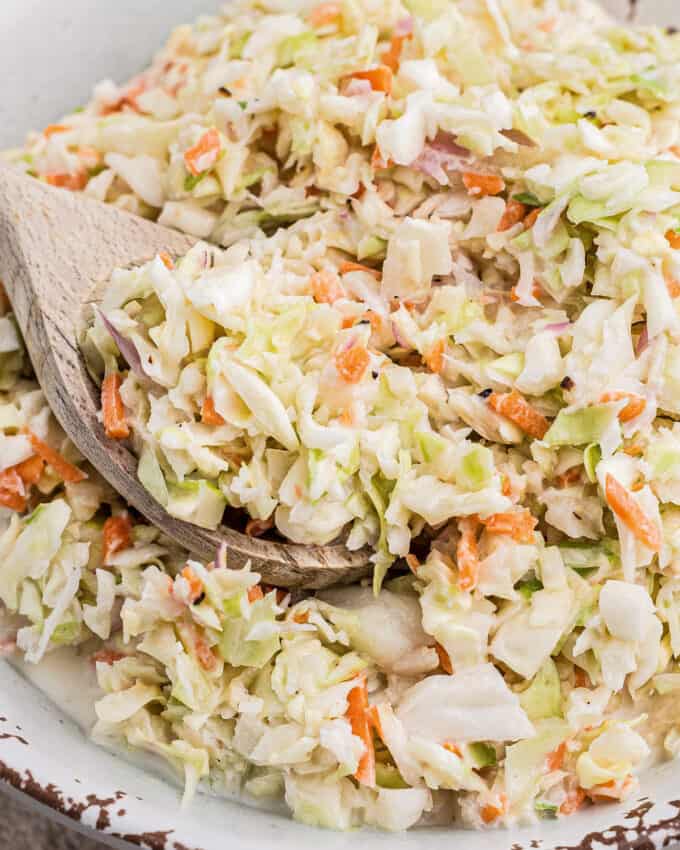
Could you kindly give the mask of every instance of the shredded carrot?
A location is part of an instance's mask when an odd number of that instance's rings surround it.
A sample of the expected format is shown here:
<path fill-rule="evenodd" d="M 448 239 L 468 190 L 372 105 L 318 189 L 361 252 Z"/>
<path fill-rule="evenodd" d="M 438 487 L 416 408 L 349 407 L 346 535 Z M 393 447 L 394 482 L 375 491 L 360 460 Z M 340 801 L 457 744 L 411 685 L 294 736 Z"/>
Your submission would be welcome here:
<path fill-rule="evenodd" d="M 366 80 L 370 83 L 371 87 L 374 91 L 381 91 L 389 94 L 392 89 L 393 74 L 391 67 L 384 65 L 378 65 L 377 67 L 352 73 L 348 76 L 355 79 Z"/>
<path fill-rule="evenodd" d="M 352 403 L 342 410 L 339 419 L 342 425 L 347 427 L 351 427 L 355 424 L 354 409 Z"/>
<path fill-rule="evenodd" d="M 358 318 L 354 316 L 347 316 L 342 319 L 341 326 L 342 329 L 346 329 L 354 326 Z"/>
<path fill-rule="evenodd" d="M 405 556 L 405 560 L 409 568 L 414 575 L 417 575 L 418 568 L 420 567 L 420 562 L 416 555 L 410 553 Z"/>
<path fill-rule="evenodd" d="M 89 176 L 86 171 L 80 171 L 74 174 L 59 172 L 49 172 L 44 175 L 45 181 L 50 185 L 55 187 L 67 189 L 71 191 L 82 191 L 89 181 Z"/>
<path fill-rule="evenodd" d="M 532 294 L 534 298 L 538 299 L 541 294 L 541 288 L 537 281 L 534 281 L 532 285 Z M 521 296 L 518 293 L 517 286 L 513 286 L 511 290 L 510 296 L 510 300 L 514 302 L 518 302 Z"/>
<path fill-rule="evenodd" d="M 644 455 L 644 448 L 639 444 L 633 444 L 623 448 L 623 452 L 628 455 L 634 457 L 638 457 Z"/>
<path fill-rule="evenodd" d="M 254 537 L 259 537 L 274 526 L 274 522 L 273 517 L 265 520 L 261 519 L 250 519 L 247 523 L 245 529 L 246 536 Z"/>
<path fill-rule="evenodd" d="M 304 624 L 308 623 L 309 617 L 309 611 L 304 611 L 302 612 L 296 612 L 293 616 L 293 621 L 299 624 Z"/>
<path fill-rule="evenodd" d="M 566 758 L 567 752 L 567 741 L 562 741 L 556 749 L 549 753 L 546 759 L 546 768 L 548 772 L 556 771 L 561 769 Z"/>
<path fill-rule="evenodd" d="M 25 495 L 25 484 L 21 477 L 17 471 L 16 467 L 11 467 L 4 470 L 0 473 L 0 489 L 9 492 L 17 493 L 21 495 Z"/>
<path fill-rule="evenodd" d="M 375 170 L 390 168 L 395 164 L 393 160 L 384 158 L 377 144 L 374 148 L 371 158 L 371 167 Z"/>
<path fill-rule="evenodd" d="M 452 753 L 462 759 L 462 752 L 458 745 L 453 742 L 449 741 L 445 741 L 441 746 L 447 751 Z"/>
<path fill-rule="evenodd" d="M 497 228 L 500 233 L 508 230 L 525 219 L 528 211 L 527 207 L 521 202 L 512 199 L 507 202 L 505 210 Z"/>
<path fill-rule="evenodd" d="M 501 479 L 502 483 L 501 491 L 504 496 L 509 497 L 512 495 L 512 484 L 508 475 L 503 474 Z"/>
<path fill-rule="evenodd" d="M 674 299 L 680 296 L 680 282 L 672 278 L 666 278 L 665 281 L 668 293 L 669 293 L 670 297 Z"/>
<path fill-rule="evenodd" d="M 184 161 L 188 171 L 194 176 L 198 176 L 213 167 L 218 160 L 221 150 L 221 143 L 218 131 L 214 127 L 202 135 L 196 144 L 184 152 Z"/>
<path fill-rule="evenodd" d="M 362 320 L 365 320 L 369 322 L 373 333 L 380 333 L 383 328 L 383 321 L 381 315 L 372 310 L 367 310 L 362 316 Z"/>
<path fill-rule="evenodd" d="M 101 393 L 102 415 L 106 436 L 111 439 L 124 439 L 130 436 L 130 429 L 126 419 L 124 406 L 120 392 L 121 380 L 120 372 L 110 372 L 105 377 L 102 384 Z"/>
<path fill-rule="evenodd" d="M 594 802 L 620 801 L 625 797 L 633 782 L 632 774 L 628 774 L 620 784 L 614 780 L 609 780 L 608 782 L 597 785 L 587 790 L 587 796 Z"/>
<path fill-rule="evenodd" d="M 618 413 L 618 419 L 622 422 L 627 422 L 637 417 L 644 411 L 646 404 L 646 400 L 642 397 L 633 393 L 614 391 L 603 394 L 600 399 L 600 403 L 605 403 L 617 401 L 625 399 L 629 399 L 628 404 Z"/>
<path fill-rule="evenodd" d="M 201 410 L 201 420 L 204 424 L 214 426 L 220 426 L 225 424 L 224 418 L 216 411 L 213 398 L 209 395 L 204 398 Z"/>
<path fill-rule="evenodd" d="M 673 249 L 680 249 L 680 234 L 673 230 L 669 229 L 665 234 L 665 238 Z"/>
<path fill-rule="evenodd" d="M 366 677 L 362 675 L 356 679 L 357 683 L 350 691 L 347 698 L 348 705 L 347 712 L 347 718 L 350 723 L 353 734 L 362 740 L 365 750 L 359 761 L 354 777 L 361 784 L 371 787 L 375 787 L 376 780 L 375 759 L 375 751 L 368 711 L 369 710 Z"/>
<path fill-rule="evenodd" d="M 18 493 L 14 493 L 8 490 L 0 489 L 0 505 L 19 513 L 23 513 L 27 508 L 27 502 L 26 497 Z"/>
<path fill-rule="evenodd" d="M 507 796 L 502 792 L 499 796 L 499 800 L 498 804 L 493 804 L 489 803 L 481 807 L 480 813 L 482 820 L 487 824 L 491 824 L 507 812 Z"/>
<path fill-rule="evenodd" d="M 130 548 L 132 544 L 132 523 L 128 513 L 110 517 L 105 522 L 103 528 L 103 551 L 102 558 L 105 565 L 109 563 L 110 558 L 117 552 Z"/>
<path fill-rule="evenodd" d="M 504 513 L 497 513 L 480 520 L 488 532 L 494 534 L 505 534 L 511 536 L 514 541 L 521 543 L 534 543 L 534 530 L 537 524 L 537 520 L 527 508 L 522 510 Z"/>
<path fill-rule="evenodd" d="M 480 565 L 477 542 L 477 531 L 479 523 L 477 517 L 467 517 L 459 520 L 458 525 L 460 536 L 457 546 L 456 557 L 458 568 L 458 586 L 461 591 L 469 591 L 475 588 L 478 582 Z"/>
<path fill-rule="evenodd" d="M 579 810 L 585 801 L 586 797 L 585 791 L 581 787 L 577 787 L 569 791 L 565 800 L 561 805 L 559 809 L 559 812 L 564 815 L 570 815 Z"/>
<path fill-rule="evenodd" d="M 445 361 L 444 357 L 446 346 L 446 339 L 439 339 L 423 358 L 426 365 L 431 372 L 439 374 L 443 371 Z"/>
<path fill-rule="evenodd" d="M 187 582 L 189 586 L 190 598 L 192 603 L 196 602 L 203 595 L 203 584 L 201 580 L 188 564 L 181 570 L 181 575 Z"/>
<path fill-rule="evenodd" d="M 537 219 L 543 210 L 543 207 L 536 207 L 528 214 L 524 220 L 524 226 L 525 230 L 531 229 L 535 224 Z"/>
<path fill-rule="evenodd" d="M 260 600 L 264 598 L 264 594 L 262 589 L 258 584 L 248 589 L 247 595 L 249 603 L 253 603 Z"/>
<path fill-rule="evenodd" d="M 127 657 L 126 655 L 118 651 L 110 649 L 101 649 L 90 656 L 91 663 L 102 663 L 111 665 L 117 661 L 121 660 Z"/>
<path fill-rule="evenodd" d="M 384 739 L 383 732 L 377 705 L 370 705 L 367 711 L 369 722 L 372 727 L 383 741 Z"/>
<path fill-rule="evenodd" d="M 323 303 L 332 304 L 336 301 L 347 296 L 338 277 L 334 272 L 325 269 L 312 274 L 310 281 L 312 292 L 314 299 L 317 303 Z"/>
<path fill-rule="evenodd" d="M 412 34 L 400 35 L 394 34 L 391 38 L 390 47 L 382 53 L 381 59 L 383 64 L 390 68 L 394 74 L 398 71 L 404 44 L 408 39 L 412 38 Z"/>
<path fill-rule="evenodd" d="M 214 653 L 203 636 L 197 633 L 194 640 L 194 646 L 197 658 L 200 664 L 205 670 L 210 671 L 214 670 L 217 667 L 218 661 Z"/>
<path fill-rule="evenodd" d="M 610 474 L 607 474 L 605 482 L 605 494 L 607 502 L 612 510 L 641 543 L 656 552 L 660 551 L 662 543 L 661 533 L 656 523 L 647 516 L 638 503 L 620 482 Z"/>
<path fill-rule="evenodd" d="M 57 452 L 31 432 L 27 431 L 27 435 L 35 452 L 65 481 L 72 483 L 77 483 L 86 479 L 87 474 L 72 464 L 67 461 Z"/>
<path fill-rule="evenodd" d="M 530 436 L 540 440 L 544 437 L 549 427 L 547 419 L 528 402 L 518 391 L 513 389 L 510 393 L 501 394 L 494 392 L 488 397 L 488 402 L 493 410 L 511 421 Z"/>
<path fill-rule="evenodd" d="M 175 267 L 175 263 L 170 254 L 164 251 L 160 251 L 158 255 L 163 263 L 169 270 L 173 270 Z"/>
<path fill-rule="evenodd" d="M 447 651 L 439 642 L 435 642 L 435 649 L 437 653 L 440 667 L 449 675 L 453 675 L 454 671 L 450 657 Z"/>
<path fill-rule="evenodd" d="M 59 124 L 51 124 L 46 127 L 44 131 L 44 136 L 49 139 L 51 136 L 71 130 L 70 126 Z"/>
<path fill-rule="evenodd" d="M 13 467 L 25 485 L 30 487 L 37 484 L 42 476 L 44 465 L 44 461 L 40 456 L 36 454 L 17 465 Z"/>
<path fill-rule="evenodd" d="M 557 476 L 556 481 L 559 488 L 564 488 L 579 481 L 582 473 L 582 466 L 573 466 L 565 472 Z"/>
<path fill-rule="evenodd" d="M 340 17 L 342 13 L 342 7 L 340 3 L 334 2 L 324 2 L 313 8 L 309 14 L 308 20 L 311 26 L 318 29 L 329 25 L 336 22 Z"/>
<path fill-rule="evenodd" d="M 360 345 L 355 345 L 350 348 L 343 351 L 338 352 L 335 357 L 335 364 L 339 375 L 346 383 L 353 384 L 358 383 L 362 378 L 368 367 L 370 360 L 369 353 L 365 347 Z"/>
<path fill-rule="evenodd" d="M 500 176 L 487 174 L 480 174 L 472 172 L 463 172 L 462 179 L 469 195 L 478 197 L 485 196 L 492 196 L 497 195 L 503 191 L 505 187 L 505 182 Z"/>
<path fill-rule="evenodd" d="M 382 277 L 381 272 L 375 269 L 357 262 L 349 261 L 343 261 L 340 266 L 339 269 L 340 274 L 343 275 L 352 272 L 366 272 L 379 281 Z"/>

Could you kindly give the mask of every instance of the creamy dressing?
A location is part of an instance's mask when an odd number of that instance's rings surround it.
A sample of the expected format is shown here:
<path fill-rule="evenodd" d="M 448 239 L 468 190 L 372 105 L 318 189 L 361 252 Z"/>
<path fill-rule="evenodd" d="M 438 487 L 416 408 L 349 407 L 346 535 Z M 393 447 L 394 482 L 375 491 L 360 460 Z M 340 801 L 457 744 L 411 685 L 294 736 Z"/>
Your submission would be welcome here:
<path fill-rule="evenodd" d="M 23 677 L 45 694 L 58 710 L 76 724 L 86 736 L 90 736 L 97 719 L 94 706 L 103 693 L 97 682 L 95 668 L 89 657 L 89 652 L 85 654 L 72 647 L 64 647 L 45 655 L 39 664 L 29 664 L 17 655 L 8 660 L 11 666 Z M 164 780 L 181 791 L 182 780 L 166 761 L 155 754 L 124 747 L 114 740 L 98 739 L 93 744 L 101 747 L 116 756 Z M 252 808 L 281 813 L 288 811 L 280 799 L 258 799 L 244 792 L 232 792 L 212 787 L 204 781 L 199 784 L 198 793 L 234 801 Z"/>

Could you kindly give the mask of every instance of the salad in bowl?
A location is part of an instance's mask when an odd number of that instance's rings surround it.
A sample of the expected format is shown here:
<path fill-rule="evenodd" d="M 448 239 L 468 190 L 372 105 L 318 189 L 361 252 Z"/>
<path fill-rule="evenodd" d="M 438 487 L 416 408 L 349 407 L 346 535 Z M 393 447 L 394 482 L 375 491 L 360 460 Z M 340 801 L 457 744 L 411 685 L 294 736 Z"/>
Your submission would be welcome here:
<path fill-rule="evenodd" d="M 285 803 L 298 821 L 338 829 L 367 825 L 394 831 L 427 824 L 488 829 L 556 818 L 635 794 L 645 767 L 680 753 L 676 692 L 680 689 L 680 177 L 680 37 L 657 28 L 623 27 L 587 0 L 429 0 L 268 4 L 242 1 L 175 31 L 150 68 L 123 86 L 102 82 L 85 108 L 34 134 L 7 158 L 33 177 L 179 228 L 198 240 L 183 258 L 162 253 L 142 268 L 116 270 L 81 342 L 90 371 L 100 387 L 103 424 L 111 440 L 127 440 L 138 457 L 138 479 L 172 515 L 212 529 L 228 514 L 254 537 L 372 549 L 372 581 L 309 595 L 266 586 L 250 568 L 232 570 L 222 548 L 211 563 L 198 563 L 122 503 L 65 439 L 32 377 L 7 303 L 0 321 L 0 455 L 2 648 L 10 656 L 38 666 L 64 646 L 97 669 L 95 740 L 155 754 L 183 778 L 186 801 L 199 789 Z"/>

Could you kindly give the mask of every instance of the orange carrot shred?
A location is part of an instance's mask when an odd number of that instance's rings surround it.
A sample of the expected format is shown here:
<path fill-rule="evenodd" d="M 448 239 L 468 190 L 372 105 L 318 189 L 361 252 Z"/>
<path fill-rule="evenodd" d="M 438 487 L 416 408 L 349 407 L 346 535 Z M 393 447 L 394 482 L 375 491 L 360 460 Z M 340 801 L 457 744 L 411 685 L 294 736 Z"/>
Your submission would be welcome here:
<path fill-rule="evenodd" d="M 192 604 L 198 600 L 203 595 L 203 584 L 201 580 L 188 564 L 181 570 L 181 575 L 187 582 L 189 586 L 190 597 Z"/>
<path fill-rule="evenodd" d="M 546 768 L 548 772 L 556 771 L 561 769 L 564 763 L 567 753 L 567 742 L 563 740 L 556 749 L 549 753 L 546 759 Z"/>
<path fill-rule="evenodd" d="M 435 642 L 434 647 L 437 653 L 440 667 L 449 675 L 453 675 L 454 671 L 450 657 L 447 651 L 439 642 Z"/>
<path fill-rule="evenodd" d="M 633 444 L 623 448 L 623 452 L 628 455 L 634 457 L 638 457 L 644 455 L 644 448 L 639 444 Z"/>
<path fill-rule="evenodd" d="M 391 38 L 390 47 L 382 54 L 381 58 L 383 64 L 390 68 L 393 73 L 398 72 L 402 52 L 405 40 L 412 38 L 412 34 L 400 35 L 393 34 Z"/>
<path fill-rule="evenodd" d="M 582 466 L 573 466 L 565 472 L 557 476 L 556 480 L 559 488 L 564 488 L 579 481 L 582 473 Z"/>
<path fill-rule="evenodd" d="M 130 548 L 132 544 L 132 523 L 128 513 L 110 517 L 105 522 L 103 528 L 103 549 L 102 558 L 105 565 L 109 563 L 111 557 L 117 552 Z"/>
<path fill-rule="evenodd" d="M 369 709 L 366 676 L 357 677 L 357 683 L 350 691 L 347 698 L 347 717 L 350 723 L 353 734 L 362 740 L 365 750 L 359 761 L 354 777 L 361 784 L 371 787 L 375 787 L 376 781 L 375 752 L 368 710 Z"/>
<path fill-rule="evenodd" d="M 350 348 L 343 351 L 338 352 L 335 357 L 335 364 L 339 375 L 346 383 L 353 384 L 358 383 L 362 378 L 368 367 L 370 360 L 369 353 L 365 347 L 360 345 L 355 345 Z"/>
<path fill-rule="evenodd" d="M 510 229 L 525 219 L 527 215 L 527 207 L 521 202 L 512 199 L 507 202 L 505 210 L 497 228 L 500 233 Z"/>
<path fill-rule="evenodd" d="M 103 663 L 108 665 L 112 665 L 117 661 L 121 660 L 127 657 L 126 655 L 115 650 L 103 648 L 99 650 L 91 655 L 90 659 L 92 663 Z"/>
<path fill-rule="evenodd" d="M 342 7 L 340 3 L 334 2 L 324 2 L 313 8 L 309 14 L 308 20 L 311 26 L 318 29 L 333 23 L 339 19 L 342 13 Z"/>
<path fill-rule="evenodd" d="M 49 124 L 45 129 L 43 134 L 46 138 L 50 138 L 53 135 L 69 131 L 71 129 L 69 126 L 60 124 Z"/>
<path fill-rule="evenodd" d="M 614 391 L 603 394 L 600 399 L 601 404 L 626 399 L 630 399 L 625 407 L 621 409 L 618 415 L 618 419 L 622 422 L 627 422 L 637 417 L 644 411 L 646 404 L 646 400 L 642 397 L 633 393 Z"/>
<path fill-rule="evenodd" d="M 347 296 L 337 275 L 331 271 L 325 269 L 312 274 L 310 281 L 312 292 L 314 299 L 317 303 L 323 303 L 332 304 L 336 301 Z"/>
<path fill-rule="evenodd" d="M 196 144 L 184 152 L 184 161 L 188 171 L 194 176 L 198 176 L 213 167 L 219 157 L 221 150 L 221 143 L 218 131 L 214 127 L 202 135 Z"/>
<path fill-rule="evenodd" d="M 110 372 L 103 380 L 101 391 L 102 415 L 106 436 L 111 439 L 126 439 L 130 434 L 130 429 L 125 416 L 125 409 L 120 392 L 121 378 L 119 372 Z"/>
<path fill-rule="evenodd" d="M 528 214 L 524 220 L 524 226 L 525 230 L 532 228 L 536 222 L 537 219 L 543 210 L 543 207 L 536 207 Z"/>
<path fill-rule="evenodd" d="M 30 486 L 37 484 L 42 476 L 44 465 L 44 461 L 40 456 L 36 454 L 12 468 L 16 471 L 25 485 Z"/>
<path fill-rule="evenodd" d="M 672 249 L 680 249 L 680 234 L 673 230 L 669 230 L 665 232 L 665 237 Z"/>
<path fill-rule="evenodd" d="M 500 194 L 505 189 L 505 182 L 500 176 L 487 174 L 480 174 L 472 172 L 463 172 L 462 179 L 469 195 L 477 197 L 486 196 L 492 196 Z"/>
<path fill-rule="evenodd" d="M 489 533 L 504 534 L 511 536 L 516 542 L 525 543 L 534 543 L 534 530 L 537 524 L 537 520 L 527 508 L 522 510 L 504 513 L 497 513 L 480 520 Z"/>
<path fill-rule="evenodd" d="M 515 389 L 508 393 L 502 394 L 494 392 L 488 397 L 488 402 L 493 410 L 511 421 L 530 436 L 540 440 L 544 437 L 549 427 L 547 419 L 538 411 Z"/>
<path fill-rule="evenodd" d="M 446 339 L 439 339 L 423 358 L 424 361 L 430 371 L 437 374 L 442 372 L 444 367 L 445 359 Z"/>
<path fill-rule="evenodd" d="M 248 600 L 251 604 L 264 598 L 264 594 L 262 589 L 259 585 L 255 585 L 249 589 L 247 593 Z"/>
<path fill-rule="evenodd" d="M 636 500 L 617 479 L 608 473 L 605 480 L 605 494 L 607 502 L 612 510 L 641 543 L 656 552 L 660 551 L 662 543 L 661 533 L 656 523 L 646 515 Z"/>
<path fill-rule="evenodd" d="M 369 723 L 383 741 L 384 739 L 383 732 L 377 705 L 370 705 L 367 711 Z"/>
<path fill-rule="evenodd" d="M 370 267 L 357 262 L 349 261 L 345 261 L 340 264 L 339 271 L 341 275 L 343 275 L 348 273 L 357 271 L 369 273 L 372 276 L 377 280 L 381 280 L 381 272 Z"/>
<path fill-rule="evenodd" d="M 585 801 L 586 797 L 585 791 L 582 788 L 578 787 L 570 791 L 569 791 L 565 800 L 561 805 L 559 810 L 562 815 L 570 815 L 577 811 L 582 806 Z"/>
<path fill-rule="evenodd" d="M 214 653 L 203 636 L 197 633 L 194 640 L 194 646 L 197 658 L 200 664 L 205 670 L 210 671 L 214 670 L 217 667 L 218 661 Z"/>
<path fill-rule="evenodd" d="M 74 174 L 59 172 L 49 172 L 44 175 L 46 182 L 50 185 L 55 187 L 67 189 L 71 191 L 82 191 L 89 181 L 89 176 L 86 171 L 80 171 Z"/>
<path fill-rule="evenodd" d="M 453 742 L 449 741 L 445 741 L 441 746 L 447 751 L 452 753 L 462 759 L 462 752 L 459 746 Z"/>
<path fill-rule="evenodd" d="M 173 270 L 175 267 L 174 261 L 168 252 L 164 251 L 160 251 L 158 255 L 163 263 L 169 270 Z"/>
<path fill-rule="evenodd" d="M 77 483 L 86 479 L 87 474 L 72 464 L 67 461 L 57 452 L 31 432 L 27 431 L 27 435 L 35 452 L 65 481 L 72 483 Z"/>
<path fill-rule="evenodd" d="M 27 508 L 27 501 L 25 497 L 18 493 L 15 493 L 8 490 L 0 489 L 0 505 L 19 513 L 23 513 Z"/>
<path fill-rule="evenodd" d="M 352 73 L 348 76 L 355 79 L 366 80 L 370 83 L 371 87 L 375 91 L 381 91 L 389 94 L 392 89 L 392 84 L 393 76 L 392 69 L 386 65 L 378 65 L 377 67 Z"/>
<path fill-rule="evenodd" d="M 501 793 L 499 796 L 499 801 L 497 805 L 495 804 L 489 803 L 481 807 L 480 813 L 482 820 L 487 824 L 492 823 L 502 816 L 507 810 L 507 798 L 505 794 Z"/>
<path fill-rule="evenodd" d="M 216 411 L 213 398 L 210 396 L 206 396 L 203 402 L 201 410 L 201 420 L 204 424 L 214 426 L 220 426 L 225 424 L 224 418 Z"/>
<path fill-rule="evenodd" d="M 680 281 L 670 278 L 666 278 L 665 283 L 670 297 L 674 299 L 680 296 Z"/>
<path fill-rule="evenodd" d="M 460 532 L 460 536 L 457 546 L 456 557 L 458 568 L 458 586 L 461 591 L 470 591 L 476 587 L 478 580 L 480 567 L 476 533 L 477 535 L 478 522 L 477 518 L 467 517 L 459 520 L 458 525 Z"/>

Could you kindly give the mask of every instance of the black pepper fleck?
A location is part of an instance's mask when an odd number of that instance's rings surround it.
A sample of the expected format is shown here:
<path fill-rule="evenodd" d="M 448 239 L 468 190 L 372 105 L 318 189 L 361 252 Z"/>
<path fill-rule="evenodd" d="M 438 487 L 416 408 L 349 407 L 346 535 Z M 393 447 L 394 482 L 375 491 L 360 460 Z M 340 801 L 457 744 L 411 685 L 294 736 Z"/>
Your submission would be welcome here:
<path fill-rule="evenodd" d="M 561 388 L 569 391 L 569 390 L 573 389 L 574 385 L 574 381 L 567 375 L 560 383 Z"/>
<path fill-rule="evenodd" d="M 488 398 L 492 393 L 492 389 L 488 388 L 487 388 L 478 393 L 479 397 L 483 398 L 484 399 Z"/>

